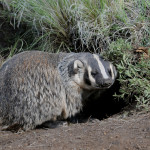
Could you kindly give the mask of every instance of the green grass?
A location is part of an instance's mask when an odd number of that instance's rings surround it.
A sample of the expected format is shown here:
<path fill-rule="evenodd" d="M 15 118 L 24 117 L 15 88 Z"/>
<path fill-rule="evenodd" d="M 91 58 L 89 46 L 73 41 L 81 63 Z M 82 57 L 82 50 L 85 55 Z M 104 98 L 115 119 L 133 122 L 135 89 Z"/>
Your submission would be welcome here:
<path fill-rule="evenodd" d="M 0 19 L 1 19 L 11 26 L 7 28 L 14 28 L 15 33 L 9 37 L 8 32 L 6 37 L 3 42 L 7 41 L 8 45 L 4 47 L 0 48 L 1 53 L 10 57 L 19 52 L 32 49 L 51 52 L 68 51 L 66 52 L 75 51 L 75 52 L 82 51 L 87 51 L 97 53 L 105 52 L 105 56 L 111 60 L 116 66 L 119 73 L 119 81 L 121 85 L 120 94 L 115 96 L 118 98 L 122 98 L 126 101 L 136 100 L 138 109 L 143 108 L 149 108 L 150 98 L 150 78 L 150 62 L 143 59 L 139 63 L 136 59 L 136 55 L 132 52 L 133 46 L 150 46 L 150 0 L 71 0 L 3 0 L 3 5 L 6 7 L 0 13 Z M 5 32 L 5 30 L 1 31 L 0 32 Z"/>
<path fill-rule="evenodd" d="M 98 52 L 102 49 L 104 50 L 108 48 L 109 44 L 113 41 L 119 38 L 123 38 L 132 43 L 136 43 L 144 45 L 149 45 L 150 25 L 149 21 L 150 19 L 149 11 L 150 9 L 150 3 L 148 0 L 144 1 L 136 0 L 127 1 L 121 0 L 114 0 L 110 2 L 109 0 L 12 0 L 6 5 L 9 5 L 11 9 L 11 18 L 13 18 L 11 21 L 14 27 L 20 27 L 21 24 L 25 23 L 31 28 L 34 35 L 34 40 L 31 41 L 29 48 L 31 49 L 36 48 L 45 51 L 53 51 L 53 52 L 70 50 L 73 51 L 91 51 Z"/>

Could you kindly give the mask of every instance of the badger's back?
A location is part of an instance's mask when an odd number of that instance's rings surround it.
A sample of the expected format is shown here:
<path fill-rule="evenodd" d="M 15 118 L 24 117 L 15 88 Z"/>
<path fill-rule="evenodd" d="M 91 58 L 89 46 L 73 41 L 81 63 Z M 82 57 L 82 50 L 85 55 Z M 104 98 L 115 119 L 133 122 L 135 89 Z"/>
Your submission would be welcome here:
<path fill-rule="evenodd" d="M 51 54 L 44 52 L 33 51 L 31 52 L 26 52 L 16 55 L 12 58 L 4 63 L 0 70 L 0 118 L 3 118 L 2 124 L 18 124 L 24 125 L 26 129 L 29 128 L 34 128 L 33 124 L 36 125 L 40 124 L 45 121 L 49 120 L 55 120 L 61 114 L 63 110 L 65 97 L 64 93 L 65 93 L 57 68 L 58 63 L 66 54 Z"/>

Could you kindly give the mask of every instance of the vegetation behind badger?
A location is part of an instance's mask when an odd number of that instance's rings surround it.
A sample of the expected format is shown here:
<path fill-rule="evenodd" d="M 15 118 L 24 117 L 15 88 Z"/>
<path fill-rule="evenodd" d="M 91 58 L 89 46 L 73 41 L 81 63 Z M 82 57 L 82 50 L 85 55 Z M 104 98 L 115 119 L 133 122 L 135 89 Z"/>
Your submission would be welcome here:
<path fill-rule="evenodd" d="M 61 53 L 57 54 L 37 51 L 31 51 L 29 52 L 24 52 L 16 55 L 7 61 L 3 64 L 0 70 L 0 122 L 4 125 L 10 127 L 15 125 L 19 125 L 22 129 L 27 130 L 32 129 L 41 124 L 47 121 L 53 121 L 61 119 L 65 119 L 69 117 L 73 116 L 81 110 L 83 106 L 83 102 L 92 94 L 97 91 L 105 90 L 112 86 L 115 80 L 116 76 L 116 70 L 114 66 L 109 62 L 102 59 L 99 55 L 88 53 Z"/>

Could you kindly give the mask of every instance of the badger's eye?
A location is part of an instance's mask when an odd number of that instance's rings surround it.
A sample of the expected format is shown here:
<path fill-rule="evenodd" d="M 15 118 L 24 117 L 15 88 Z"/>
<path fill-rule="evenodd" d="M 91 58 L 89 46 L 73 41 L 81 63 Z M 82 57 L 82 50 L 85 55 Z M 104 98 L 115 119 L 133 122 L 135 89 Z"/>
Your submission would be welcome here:
<path fill-rule="evenodd" d="M 91 72 L 91 74 L 94 78 L 97 74 L 97 72 Z"/>

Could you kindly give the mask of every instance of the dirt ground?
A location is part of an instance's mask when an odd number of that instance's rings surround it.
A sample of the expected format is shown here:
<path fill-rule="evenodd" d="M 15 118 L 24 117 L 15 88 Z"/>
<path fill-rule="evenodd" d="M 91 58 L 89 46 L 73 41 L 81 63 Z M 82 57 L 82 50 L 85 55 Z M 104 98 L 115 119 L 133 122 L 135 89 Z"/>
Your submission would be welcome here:
<path fill-rule="evenodd" d="M 14 133 L 7 131 L 0 131 L 0 150 L 58 150 L 150 150 L 150 112 L 148 113 L 136 113 L 130 116 L 126 116 L 118 114 L 111 117 L 107 119 L 101 121 L 97 119 L 93 119 L 85 123 L 79 123 L 67 125 L 64 125 L 60 127 L 52 129 L 36 129 L 31 131 L 19 133 Z"/>

